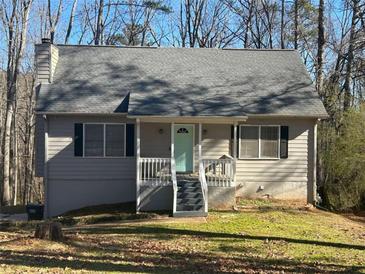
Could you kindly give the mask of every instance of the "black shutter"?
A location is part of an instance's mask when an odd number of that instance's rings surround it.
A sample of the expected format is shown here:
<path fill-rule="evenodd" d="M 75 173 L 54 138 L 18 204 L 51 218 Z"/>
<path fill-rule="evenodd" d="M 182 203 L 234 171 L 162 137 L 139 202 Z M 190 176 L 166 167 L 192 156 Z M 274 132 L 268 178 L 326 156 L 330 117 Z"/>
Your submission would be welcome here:
<path fill-rule="evenodd" d="M 237 142 L 236 155 L 237 153 L 236 157 L 238 158 L 239 153 L 238 149 L 239 150 L 239 126 L 237 126 Z M 234 127 L 232 124 L 231 129 L 231 133 L 232 147 L 233 147 L 234 131 Z"/>
<path fill-rule="evenodd" d="M 280 129 L 280 158 L 288 158 L 288 149 L 289 131 L 289 127 L 287 126 L 281 126 Z"/>
<path fill-rule="evenodd" d="M 132 157 L 133 155 L 134 157 L 135 148 L 135 144 L 134 146 L 135 141 L 134 138 L 135 128 L 134 124 L 126 124 L 126 156 Z"/>
<path fill-rule="evenodd" d="M 74 125 L 74 156 L 81 157 L 83 156 L 83 124 L 81 123 L 77 123 L 75 124 Z"/>

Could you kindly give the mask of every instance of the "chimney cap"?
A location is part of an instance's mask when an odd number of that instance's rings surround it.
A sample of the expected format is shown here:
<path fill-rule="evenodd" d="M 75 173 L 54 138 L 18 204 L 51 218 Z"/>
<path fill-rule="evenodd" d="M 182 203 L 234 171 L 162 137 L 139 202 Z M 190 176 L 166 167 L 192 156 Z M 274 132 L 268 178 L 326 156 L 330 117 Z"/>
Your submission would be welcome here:
<path fill-rule="evenodd" d="M 51 44 L 51 39 L 49 38 L 43 38 L 41 39 L 42 43 L 43 44 Z"/>

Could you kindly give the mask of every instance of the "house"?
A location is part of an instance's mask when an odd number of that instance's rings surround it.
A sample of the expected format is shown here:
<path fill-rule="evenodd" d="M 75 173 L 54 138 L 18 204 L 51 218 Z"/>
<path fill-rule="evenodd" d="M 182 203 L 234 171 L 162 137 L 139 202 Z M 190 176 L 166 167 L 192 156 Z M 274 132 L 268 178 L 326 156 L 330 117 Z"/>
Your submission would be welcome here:
<path fill-rule="evenodd" d="M 161 210 L 171 210 L 174 216 L 199 216 L 207 214 L 208 208 L 227 207 L 234 205 L 236 196 L 251 197 L 272 197 L 280 199 L 303 199 L 314 202 L 316 190 L 316 145 L 317 123 L 319 119 L 326 118 L 327 114 L 298 53 L 293 50 L 209 49 L 54 45 L 45 38 L 41 44 L 36 45 L 36 56 L 38 88 L 36 134 L 37 153 L 36 162 L 36 174 L 45 179 L 45 216 L 54 216 L 70 210 L 92 205 L 125 202 L 136 202 L 136 211 Z"/>

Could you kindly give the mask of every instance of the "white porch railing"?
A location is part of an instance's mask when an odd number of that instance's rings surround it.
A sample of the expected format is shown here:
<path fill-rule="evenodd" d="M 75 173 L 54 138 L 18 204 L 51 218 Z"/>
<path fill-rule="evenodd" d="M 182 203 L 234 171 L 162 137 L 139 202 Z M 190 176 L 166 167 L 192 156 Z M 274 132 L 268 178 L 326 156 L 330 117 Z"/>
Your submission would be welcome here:
<path fill-rule="evenodd" d="M 228 158 L 222 159 L 201 159 L 205 173 L 206 181 L 209 186 L 229 187 L 233 186 L 234 176 L 234 159 Z"/>
<path fill-rule="evenodd" d="M 140 185 L 157 186 L 162 186 L 171 185 L 172 181 L 171 158 L 140 158 L 139 161 L 138 167 L 140 171 L 139 174 L 140 178 L 139 179 Z"/>

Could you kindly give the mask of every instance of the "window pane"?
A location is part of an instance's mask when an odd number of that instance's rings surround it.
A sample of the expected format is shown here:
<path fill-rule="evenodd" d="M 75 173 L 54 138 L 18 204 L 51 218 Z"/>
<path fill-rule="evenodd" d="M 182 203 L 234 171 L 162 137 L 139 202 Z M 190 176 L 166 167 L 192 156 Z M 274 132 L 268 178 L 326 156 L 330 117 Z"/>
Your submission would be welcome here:
<path fill-rule="evenodd" d="M 103 125 L 101 124 L 85 124 L 85 152 L 85 156 L 103 156 Z"/>
<path fill-rule="evenodd" d="M 277 158 L 278 156 L 278 137 L 279 139 L 278 131 L 278 127 L 262 126 L 261 129 L 261 157 L 264 158 Z"/>
<path fill-rule="evenodd" d="M 242 126 L 241 129 L 241 136 L 240 153 L 240 157 L 243 158 L 258 158 L 259 146 L 259 135 L 258 137 L 259 132 L 259 128 L 256 126 Z"/>
<path fill-rule="evenodd" d="M 124 125 L 106 125 L 106 156 L 113 156 L 115 157 L 120 156 L 124 156 Z"/>

